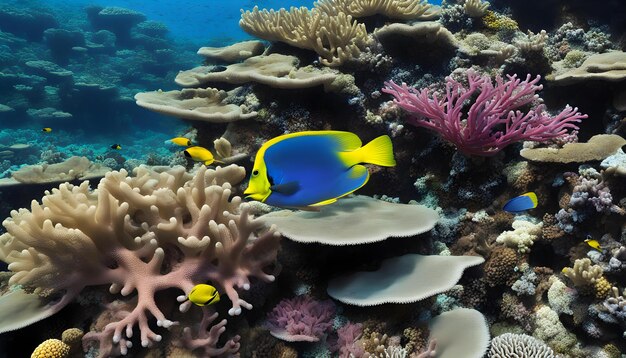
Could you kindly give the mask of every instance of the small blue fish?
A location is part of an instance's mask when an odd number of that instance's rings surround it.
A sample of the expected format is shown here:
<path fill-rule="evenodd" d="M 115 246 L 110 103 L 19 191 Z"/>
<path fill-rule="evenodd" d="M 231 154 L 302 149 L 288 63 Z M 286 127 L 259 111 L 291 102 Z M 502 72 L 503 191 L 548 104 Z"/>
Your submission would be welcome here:
<path fill-rule="evenodd" d="M 503 206 L 503 210 L 508 212 L 515 213 L 522 212 L 531 209 L 536 208 L 537 204 L 537 195 L 533 192 L 529 192 L 516 197 L 511 199 Z"/>
<path fill-rule="evenodd" d="M 350 194 L 364 185 L 369 179 L 368 169 L 360 163 L 368 163 L 383 166 L 395 166 L 391 140 L 385 135 L 376 138 L 364 146 L 358 136 L 350 132 L 336 131 L 305 131 L 280 136 L 272 139 L 263 145 L 257 153 L 249 185 L 245 192 L 248 199 L 253 199 L 275 206 L 313 210 L 317 207 L 335 202 L 338 198 Z"/>

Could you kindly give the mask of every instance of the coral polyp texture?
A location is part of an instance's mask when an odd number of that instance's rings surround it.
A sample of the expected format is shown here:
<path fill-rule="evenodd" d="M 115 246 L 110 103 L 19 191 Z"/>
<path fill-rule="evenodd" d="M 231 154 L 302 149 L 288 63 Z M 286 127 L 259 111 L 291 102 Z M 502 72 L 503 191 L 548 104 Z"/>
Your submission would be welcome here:
<path fill-rule="evenodd" d="M 321 63 L 327 66 L 338 66 L 343 64 L 347 61 L 358 57 L 368 42 L 367 32 L 364 24 L 360 24 L 349 15 L 333 7 L 326 8 L 329 12 L 316 8 L 310 10 L 304 7 L 291 7 L 290 10 L 282 9 L 277 11 L 260 10 L 256 7 L 251 11 L 242 11 L 240 25 L 246 32 L 266 40 L 284 42 L 292 46 L 315 51 L 319 56 Z"/>
<path fill-rule="evenodd" d="M 494 83 L 489 76 L 482 76 L 470 70 L 467 74 L 467 86 L 451 77 L 446 77 L 445 93 L 432 93 L 428 87 L 421 90 L 409 87 L 405 84 L 399 85 L 392 81 L 386 82 L 383 91 L 394 96 L 394 102 L 412 116 L 408 122 L 416 126 L 431 129 L 456 146 L 459 151 L 469 155 L 492 156 L 510 144 L 526 140 L 542 142 L 563 136 L 570 130 L 578 129 L 576 123 L 587 117 L 579 112 L 577 108 L 567 107 L 554 117 L 547 114 L 544 105 L 532 105 L 539 97 L 535 93 L 544 87 L 538 84 L 540 77 L 532 79 L 529 74 L 524 81 L 510 74 L 507 80 L 497 76 Z M 467 113 L 467 118 L 463 118 L 463 108 L 467 101 L 473 101 Z M 524 112 L 519 109 L 531 104 L 531 110 Z"/>
<path fill-rule="evenodd" d="M 275 337 L 286 341 L 295 342 L 299 341 L 310 342 L 314 342 L 318 341 L 331 331 L 335 312 L 335 306 L 330 300 L 326 301 L 318 301 L 308 296 L 298 296 L 292 299 L 285 299 L 278 303 L 269 314 L 267 324 L 271 334 Z"/>
<path fill-rule="evenodd" d="M 249 215 L 249 209 L 233 191 L 232 186 L 244 179 L 245 169 L 232 164 L 224 168 L 210 169 L 201 166 L 193 175 L 180 166 L 160 172 L 144 167 L 138 168 L 132 177 L 125 170 L 107 173 L 95 190 L 91 190 L 87 182 L 77 185 L 65 183 L 46 193 L 41 203 L 33 201 L 30 208 L 11 212 L 11 217 L 3 222 L 7 232 L 0 237 L 0 259 L 8 263 L 13 274 L 9 283 L 33 289 L 39 295 L 60 296 L 55 304 L 56 309 L 62 308 L 87 286 L 110 284 L 110 294 L 126 296 L 136 293 L 138 298 L 134 306 L 105 328 L 106 337 L 114 343 L 130 338 L 134 326 L 139 326 L 141 345 L 146 346 L 162 339 L 148 323 L 153 316 L 159 326 L 167 328 L 176 323 L 168 319 L 156 303 L 155 294 L 160 291 L 175 288 L 186 294 L 198 283 L 211 282 L 231 300 L 230 315 L 241 314 L 242 308 L 251 309 L 252 305 L 241 298 L 238 291 L 249 289 L 251 276 L 267 283 L 275 280 L 274 276 L 263 271 L 265 267 L 274 263 L 280 238 L 272 229 L 265 230 L 264 225 Z M 189 300 L 180 308 L 189 308 Z"/>

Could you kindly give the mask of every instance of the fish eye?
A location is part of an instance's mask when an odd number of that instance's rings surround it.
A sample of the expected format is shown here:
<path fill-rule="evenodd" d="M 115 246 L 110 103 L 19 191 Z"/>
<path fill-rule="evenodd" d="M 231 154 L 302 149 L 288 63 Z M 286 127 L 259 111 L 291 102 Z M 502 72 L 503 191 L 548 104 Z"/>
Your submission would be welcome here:
<path fill-rule="evenodd" d="M 259 171 L 258 170 L 254 170 L 252 173 L 253 176 L 257 176 L 259 173 Z"/>

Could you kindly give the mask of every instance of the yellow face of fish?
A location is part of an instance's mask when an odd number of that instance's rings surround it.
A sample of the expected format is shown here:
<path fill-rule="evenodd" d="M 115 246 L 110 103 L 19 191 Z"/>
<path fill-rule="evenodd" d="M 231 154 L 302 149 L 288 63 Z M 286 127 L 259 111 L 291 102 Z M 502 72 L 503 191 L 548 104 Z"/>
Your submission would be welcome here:
<path fill-rule="evenodd" d="M 211 305 L 216 303 L 220 301 L 220 296 L 216 288 L 210 285 L 204 284 L 199 284 L 194 287 L 188 295 L 189 300 L 195 304 L 199 306 Z"/>
<path fill-rule="evenodd" d="M 187 138 L 183 137 L 177 137 L 175 138 L 170 139 L 170 140 L 172 143 L 177 145 L 182 146 L 188 147 L 191 146 L 191 140 Z"/>
<path fill-rule="evenodd" d="M 259 151 L 256 156 L 254 165 L 249 182 L 248 187 L 244 192 L 247 198 L 259 201 L 264 202 L 271 193 L 270 184 L 267 178 L 267 169 L 264 161 L 262 157 L 263 152 Z"/>
<path fill-rule="evenodd" d="M 195 161 L 202 162 L 206 165 L 210 165 L 214 162 L 214 158 L 211 152 L 205 148 L 198 146 L 188 147 L 184 152 L 184 155 L 189 158 Z"/>

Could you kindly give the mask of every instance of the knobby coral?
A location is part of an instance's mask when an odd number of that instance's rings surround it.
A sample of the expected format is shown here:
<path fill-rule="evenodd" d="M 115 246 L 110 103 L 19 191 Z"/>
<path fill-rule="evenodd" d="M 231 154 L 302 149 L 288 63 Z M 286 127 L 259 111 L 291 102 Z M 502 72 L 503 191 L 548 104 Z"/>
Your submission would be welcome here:
<path fill-rule="evenodd" d="M 162 338 L 149 325 L 150 316 L 156 318 L 158 326 L 168 328 L 175 323 L 167 319 L 157 304 L 155 296 L 158 291 L 173 288 L 189 293 L 196 284 L 210 281 L 232 301 L 231 315 L 240 314 L 242 308 L 252 309 L 252 305 L 239 297 L 238 289 L 250 289 L 250 275 L 268 283 L 275 278 L 262 270 L 275 261 L 280 238 L 272 228 L 263 232 L 264 224 L 250 218 L 248 206 L 238 196 L 232 197 L 232 185 L 244 179 L 245 169 L 232 165 L 224 168 L 210 169 L 202 167 L 192 175 L 180 166 L 161 173 L 141 166 L 131 178 L 125 170 L 108 173 L 95 190 L 91 190 L 87 181 L 77 186 L 65 183 L 45 195 L 40 203 L 33 201 L 30 210 L 11 211 L 11 217 L 3 222 L 8 232 L 0 236 L 0 259 L 8 263 L 13 275 L 9 283 L 33 289 L 37 293 L 59 298 L 55 305 L 57 310 L 66 305 L 86 286 L 110 284 L 110 293 L 127 296 L 137 291 L 137 299 L 130 309 L 107 326 L 104 333 L 115 344 L 128 344 L 134 326 L 138 324 L 142 346 L 148 346 Z"/>
<path fill-rule="evenodd" d="M 539 98 L 536 92 L 542 89 L 542 85 L 538 85 L 540 75 L 531 80 L 530 74 L 525 80 L 518 79 L 516 75 L 508 75 L 506 81 L 498 75 L 494 84 L 489 76 L 481 76 L 473 71 L 467 71 L 468 87 L 450 77 L 446 78 L 445 94 L 432 93 L 428 87 L 421 90 L 409 87 L 405 84 L 399 85 L 392 81 L 386 82 L 383 91 L 394 96 L 394 102 L 412 116 L 409 120 L 410 124 L 435 130 L 445 139 L 453 144 L 462 152 L 469 155 L 490 156 L 494 155 L 508 145 L 525 140 L 540 142 L 566 135 L 568 129 L 579 129 L 575 124 L 588 116 L 579 113 L 577 108 L 567 107 L 554 117 L 547 115 L 545 105 L 534 106 L 524 114 L 519 108 L 530 105 Z M 467 103 L 474 98 L 463 120 L 463 111 Z"/>

